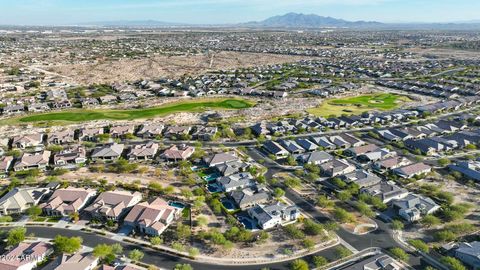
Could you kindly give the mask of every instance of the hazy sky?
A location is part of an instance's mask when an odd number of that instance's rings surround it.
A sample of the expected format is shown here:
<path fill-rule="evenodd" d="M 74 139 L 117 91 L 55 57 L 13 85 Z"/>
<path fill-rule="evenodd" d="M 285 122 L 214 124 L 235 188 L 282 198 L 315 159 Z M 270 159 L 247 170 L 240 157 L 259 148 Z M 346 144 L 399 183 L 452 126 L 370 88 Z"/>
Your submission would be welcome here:
<path fill-rule="evenodd" d="M 329 16 L 351 20 L 372 20 L 386 22 L 440 22 L 480 20 L 480 0 L 475 0 L 0 0 L 0 24 L 43 25 L 59 25 L 101 21 L 122 20 L 140 20 L 149 19 L 172 22 L 195 23 L 206 24 L 243 22 L 264 19 L 271 16 L 292 12 L 313 13 L 324 16 Z"/>

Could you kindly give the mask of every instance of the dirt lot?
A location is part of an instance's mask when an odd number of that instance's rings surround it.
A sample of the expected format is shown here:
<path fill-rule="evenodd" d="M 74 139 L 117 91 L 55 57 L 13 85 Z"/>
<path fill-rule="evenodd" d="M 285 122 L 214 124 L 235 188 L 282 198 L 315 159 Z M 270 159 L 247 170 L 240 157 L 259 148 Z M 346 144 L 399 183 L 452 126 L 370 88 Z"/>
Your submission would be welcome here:
<path fill-rule="evenodd" d="M 239 68 L 299 61 L 305 57 L 282 55 L 228 52 L 220 52 L 215 54 L 205 55 L 207 54 L 187 56 L 156 56 L 151 58 L 141 59 L 124 59 L 116 61 L 108 60 L 99 61 L 96 63 L 61 64 L 53 66 L 44 67 L 40 67 L 52 72 L 58 73 L 71 78 L 78 83 L 110 83 L 116 81 L 133 81 L 141 78 L 146 79 L 165 77 L 171 77 L 175 78 L 187 74 L 191 74 L 198 75 L 213 70 Z"/>

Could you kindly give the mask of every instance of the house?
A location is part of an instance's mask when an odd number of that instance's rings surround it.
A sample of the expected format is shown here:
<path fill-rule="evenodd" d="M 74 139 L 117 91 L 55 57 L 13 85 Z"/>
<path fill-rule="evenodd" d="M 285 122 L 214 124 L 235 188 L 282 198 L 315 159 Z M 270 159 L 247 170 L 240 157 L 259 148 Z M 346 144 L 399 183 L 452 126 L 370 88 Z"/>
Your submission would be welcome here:
<path fill-rule="evenodd" d="M 134 133 L 134 126 L 132 125 L 126 125 L 124 126 L 115 126 L 110 128 L 110 134 L 112 138 L 126 138 L 126 136 L 131 135 Z"/>
<path fill-rule="evenodd" d="M 21 105 L 8 105 L 3 108 L 3 114 L 7 114 L 8 115 L 21 113 L 25 111 L 25 106 Z"/>
<path fill-rule="evenodd" d="M 375 151 L 376 151 L 380 148 L 377 145 L 373 144 L 368 144 L 366 145 L 355 147 L 350 148 L 344 151 L 345 154 L 352 157 L 357 157 L 364 154 Z"/>
<path fill-rule="evenodd" d="M 117 103 L 118 101 L 117 97 L 112 95 L 107 95 L 103 96 L 99 98 L 101 103 L 104 104 L 108 104 Z"/>
<path fill-rule="evenodd" d="M 267 141 L 263 144 L 263 148 L 270 153 L 276 157 L 283 157 L 288 155 L 289 153 L 288 151 L 284 149 L 281 145 L 274 141 Z"/>
<path fill-rule="evenodd" d="M 351 147 L 351 144 L 348 142 L 342 137 L 337 135 L 338 136 L 333 136 L 329 137 L 329 139 L 335 146 L 335 148 L 347 148 Z"/>
<path fill-rule="evenodd" d="M 292 140 L 279 140 L 280 145 L 285 149 L 291 154 L 300 154 L 306 151 L 305 150 L 305 149 Z"/>
<path fill-rule="evenodd" d="M 217 181 L 224 192 L 229 192 L 236 189 L 241 189 L 252 186 L 254 183 L 253 177 L 250 173 L 246 172 L 241 172 L 243 173 L 232 174 L 234 175 L 225 176 L 218 178 Z"/>
<path fill-rule="evenodd" d="M 255 220 L 260 228 L 266 230 L 282 224 L 294 221 L 300 216 L 300 210 L 295 206 L 289 206 L 279 202 L 271 205 L 257 205 L 247 210 L 247 212 L 251 218 Z"/>
<path fill-rule="evenodd" d="M 74 168 L 78 165 L 83 164 L 87 161 L 85 148 L 82 146 L 72 146 L 74 147 L 67 148 L 54 155 L 53 160 L 55 168 L 56 167 L 70 168 Z"/>
<path fill-rule="evenodd" d="M 34 169 L 45 170 L 49 163 L 49 161 L 51 153 L 50 151 L 45 150 L 40 152 L 34 153 L 23 153 L 21 157 L 16 161 L 13 167 L 14 171 L 21 171 L 25 170 Z"/>
<path fill-rule="evenodd" d="M 480 269 L 480 242 L 478 241 L 474 241 L 469 243 L 467 242 L 463 242 L 459 244 L 457 249 L 455 249 L 454 254 L 455 257 L 465 264 L 469 266 L 473 269 L 476 270 Z"/>
<path fill-rule="evenodd" d="M 96 191 L 92 189 L 76 188 L 70 187 L 63 189 L 58 189 L 51 195 L 49 199 L 46 203 L 42 203 L 40 206 L 45 214 L 51 216 L 67 216 L 73 213 L 77 213 L 85 207 L 88 203 L 90 199 L 96 195 Z"/>
<path fill-rule="evenodd" d="M 45 112 L 50 110 L 50 108 L 47 103 L 33 103 L 27 106 L 29 107 L 27 108 L 29 112 Z"/>
<path fill-rule="evenodd" d="M 241 161 L 230 161 L 228 162 L 227 162 L 215 165 L 214 168 L 223 176 L 229 176 L 237 173 L 246 171 L 246 170 L 250 165 Z"/>
<path fill-rule="evenodd" d="M 401 167 L 394 169 L 393 172 L 397 175 L 403 178 L 412 178 L 412 177 L 424 174 L 429 174 L 427 173 L 431 172 L 431 167 L 425 164 L 420 162 L 421 163 L 416 163 Z"/>
<path fill-rule="evenodd" d="M 93 217 L 100 218 L 106 220 L 118 221 L 121 217 L 122 219 L 131 208 L 142 200 L 142 194 L 139 192 L 132 192 L 126 191 L 116 190 L 114 191 L 107 191 L 100 194 L 94 201 L 94 202 L 83 210 L 88 213 Z"/>
<path fill-rule="evenodd" d="M 401 199 L 393 200 L 393 208 L 397 211 L 398 215 L 407 221 L 411 222 L 419 220 L 426 215 L 431 214 L 440 209 L 440 205 L 436 204 L 432 199 L 415 194 L 409 194 Z"/>
<path fill-rule="evenodd" d="M 225 153 L 217 153 L 203 158 L 204 163 L 208 166 L 210 167 L 214 167 L 218 165 L 230 162 L 239 161 L 239 159 L 235 153 L 236 152 L 227 152 Z"/>
<path fill-rule="evenodd" d="M 314 151 L 314 152 L 302 154 L 297 156 L 297 160 L 304 164 L 308 164 L 319 165 L 333 160 L 333 156 L 328 153 L 324 151 Z"/>
<path fill-rule="evenodd" d="M 5 270 L 27 270 L 36 269 L 38 264 L 46 259 L 49 255 L 53 253 L 53 249 L 51 245 L 47 243 L 41 242 L 36 242 L 30 243 L 22 242 L 17 245 L 2 255 L 0 255 L 0 269 Z"/>
<path fill-rule="evenodd" d="M 50 144 L 54 144 L 58 145 L 67 144 L 75 142 L 74 136 L 74 132 L 70 130 L 64 130 L 66 131 L 61 131 L 53 133 L 48 136 L 48 143 Z"/>
<path fill-rule="evenodd" d="M 326 150 L 333 150 L 337 148 L 337 146 L 331 142 L 329 140 L 327 137 L 313 137 L 312 140 L 315 143 L 320 147 Z"/>
<path fill-rule="evenodd" d="M 362 260 L 357 261 L 341 269 L 346 270 L 398 270 L 407 269 L 391 257 L 383 253 L 379 253 L 381 254 L 374 255 Z"/>
<path fill-rule="evenodd" d="M 25 135 L 15 136 L 12 140 L 12 147 L 22 149 L 34 147 L 43 147 L 44 134 L 32 134 L 30 135 Z"/>
<path fill-rule="evenodd" d="M 350 145 L 353 147 L 358 147 L 365 144 L 365 142 L 361 140 L 350 134 L 346 133 L 343 133 L 339 136 L 345 140 Z"/>
<path fill-rule="evenodd" d="M 192 134 L 192 138 L 198 140 L 208 141 L 212 140 L 217 133 L 218 132 L 218 128 L 217 127 L 201 126 L 197 126 L 195 130 Z"/>
<path fill-rule="evenodd" d="M 355 167 L 344 159 L 334 159 L 330 161 L 322 164 L 321 163 L 320 167 L 322 174 L 329 177 L 334 177 L 340 175 L 346 174 L 355 171 Z"/>
<path fill-rule="evenodd" d="M 270 133 L 270 131 L 267 126 L 267 123 L 264 121 L 261 122 L 256 124 L 250 127 L 250 128 L 255 135 L 259 136 L 264 135 L 269 135 Z"/>
<path fill-rule="evenodd" d="M 177 139 L 181 139 L 187 136 L 190 132 L 192 128 L 193 127 L 187 126 L 171 126 L 167 127 L 164 133 L 165 138 L 169 138 L 173 139 L 173 138 Z"/>
<path fill-rule="evenodd" d="M 122 154 L 124 149 L 124 144 L 120 144 L 112 143 L 114 144 L 109 144 L 102 146 L 100 146 L 94 149 L 91 156 L 92 160 L 96 161 L 97 160 L 115 160 L 121 157 Z"/>
<path fill-rule="evenodd" d="M 4 157 L 0 157 L 0 179 L 6 177 L 13 163 L 13 159 L 15 159 L 11 156 L 2 156 Z"/>
<path fill-rule="evenodd" d="M 127 158 L 130 160 L 153 160 L 159 148 L 158 144 L 154 142 L 146 142 L 148 143 L 140 144 L 136 144 L 132 146 L 129 150 L 127 154 Z"/>
<path fill-rule="evenodd" d="M 53 261 L 41 270 L 93 270 L 98 264 L 99 258 L 95 257 L 90 253 L 77 253 L 70 255 L 64 254 L 58 257 Z"/>
<path fill-rule="evenodd" d="M 165 127 L 163 124 L 144 124 L 137 133 L 137 136 L 146 139 L 152 139 L 161 136 L 163 131 Z"/>
<path fill-rule="evenodd" d="M 174 161 L 185 160 L 192 156 L 192 155 L 195 151 L 195 148 L 190 146 L 184 145 L 176 146 L 178 145 L 172 145 L 171 147 L 167 149 L 161 154 L 161 158 L 163 158 L 169 161 Z"/>
<path fill-rule="evenodd" d="M 156 198 L 150 202 L 145 202 L 135 205 L 125 218 L 123 224 L 131 227 L 137 229 L 141 233 L 152 235 L 156 236 L 161 234 L 178 216 L 179 212 L 179 208 L 171 207 L 167 202 L 160 198 Z"/>
<path fill-rule="evenodd" d="M 103 128 L 82 128 L 84 129 L 80 129 L 79 136 L 79 138 L 83 141 L 89 141 L 94 142 L 98 141 L 99 136 L 105 133 Z"/>
<path fill-rule="evenodd" d="M 270 199 L 270 195 L 265 189 L 256 187 L 251 187 L 240 190 L 235 190 L 230 192 L 229 195 L 240 209 L 246 209 L 253 206 L 257 204 L 262 204 L 267 203 Z"/>
<path fill-rule="evenodd" d="M 426 139 L 414 140 L 410 139 L 410 140 L 405 141 L 405 145 L 409 148 L 413 150 L 417 150 L 417 149 L 422 153 L 426 155 L 433 155 L 441 151 L 448 150 L 446 146 L 442 143 L 436 140 L 434 140 L 430 138 L 424 138 Z"/>
<path fill-rule="evenodd" d="M 24 211 L 33 206 L 38 204 L 42 198 L 43 198 L 52 191 L 48 188 L 40 188 L 34 187 L 20 188 L 16 187 L 0 198 L 0 211 L 2 215 L 7 215 L 23 213 Z"/>
<path fill-rule="evenodd" d="M 319 146 L 314 143 L 311 141 L 307 139 L 296 139 L 295 142 L 307 151 L 313 151 L 317 150 Z"/>
<path fill-rule="evenodd" d="M 382 181 L 378 183 L 369 187 L 365 187 L 360 190 L 360 192 L 365 193 L 372 196 L 377 197 L 384 203 L 387 203 L 393 200 L 397 200 L 405 198 L 409 194 L 407 190 L 398 186 L 392 181 L 386 182 Z"/>
<path fill-rule="evenodd" d="M 393 157 L 382 160 L 377 161 L 373 163 L 373 169 L 377 171 L 383 172 L 391 170 L 411 164 L 411 161 L 403 157 L 399 157 L 395 156 L 396 157 Z"/>
<path fill-rule="evenodd" d="M 369 187 L 377 184 L 381 182 L 381 178 L 372 173 L 366 171 L 362 169 L 358 169 L 354 171 L 343 175 L 342 178 L 346 183 L 353 183 L 357 184 L 360 188 Z"/>
<path fill-rule="evenodd" d="M 476 181 L 480 181 L 480 161 L 464 161 L 460 162 L 455 163 L 457 164 L 452 164 L 447 167 L 451 170 L 459 172 L 463 175 L 471 179 Z"/>

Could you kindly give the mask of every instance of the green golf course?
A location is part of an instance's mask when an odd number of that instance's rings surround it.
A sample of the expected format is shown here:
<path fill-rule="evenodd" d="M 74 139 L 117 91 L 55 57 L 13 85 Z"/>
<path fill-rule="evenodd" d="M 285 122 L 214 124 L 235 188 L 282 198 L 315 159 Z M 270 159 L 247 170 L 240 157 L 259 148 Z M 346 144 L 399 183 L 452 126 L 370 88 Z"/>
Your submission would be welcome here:
<path fill-rule="evenodd" d="M 374 110 L 383 110 L 381 111 L 392 110 L 398 108 L 405 103 L 411 101 L 407 96 L 387 93 L 380 94 L 372 94 L 357 96 L 349 98 L 335 99 L 327 100 L 320 105 L 319 107 L 308 109 L 308 112 L 317 116 L 327 117 L 335 115 L 336 116 L 340 116 L 343 114 L 359 114 Z"/>
<path fill-rule="evenodd" d="M 13 119 L 16 123 L 40 122 L 48 122 L 52 125 L 52 122 L 81 122 L 99 120 L 128 120 L 152 118 L 180 112 L 200 112 L 211 109 L 234 110 L 252 107 L 254 103 L 250 101 L 242 99 L 200 99 L 202 100 L 183 101 L 166 104 L 161 106 L 142 109 L 118 110 L 82 110 L 82 109 L 60 112 L 37 114 L 23 117 L 4 120 L 11 124 Z"/>

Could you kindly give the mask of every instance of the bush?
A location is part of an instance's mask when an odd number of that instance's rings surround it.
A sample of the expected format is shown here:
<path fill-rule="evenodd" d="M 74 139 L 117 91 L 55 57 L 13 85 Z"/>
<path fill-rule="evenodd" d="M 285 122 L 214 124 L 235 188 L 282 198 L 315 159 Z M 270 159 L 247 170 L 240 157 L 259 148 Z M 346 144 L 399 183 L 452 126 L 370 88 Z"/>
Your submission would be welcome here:
<path fill-rule="evenodd" d="M 312 260 L 314 265 L 318 268 L 324 266 L 328 264 L 328 260 L 324 257 L 320 256 L 314 256 Z"/>
<path fill-rule="evenodd" d="M 341 246 L 337 246 L 339 247 L 336 247 L 334 252 L 337 259 L 341 259 L 346 257 L 352 254 L 352 253 L 348 248 Z"/>
<path fill-rule="evenodd" d="M 403 249 L 399 248 L 391 248 L 389 250 L 393 257 L 394 257 L 402 261 L 408 261 L 409 257 L 409 256 Z"/>
<path fill-rule="evenodd" d="M 305 238 L 305 234 L 293 224 L 289 224 L 289 225 L 283 227 L 285 231 L 291 238 L 296 239 L 303 239 Z"/>
<path fill-rule="evenodd" d="M 407 242 L 418 250 L 422 252 L 427 253 L 429 252 L 429 246 L 423 241 L 419 239 L 412 239 Z"/>
<path fill-rule="evenodd" d="M 305 219 L 303 223 L 304 223 L 304 230 L 306 234 L 311 235 L 318 235 L 324 231 L 324 226 L 314 221 L 309 219 Z"/>
<path fill-rule="evenodd" d="M 309 266 L 307 262 L 301 259 L 297 259 L 292 262 L 291 261 L 290 268 L 292 270 L 308 270 L 309 268 Z"/>
<path fill-rule="evenodd" d="M 466 270 L 466 267 L 457 259 L 456 258 L 447 256 L 448 257 L 442 257 L 440 261 L 450 269 L 453 270 Z"/>
<path fill-rule="evenodd" d="M 348 212 L 342 208 L 337 208 L 339 207 L 335 208 L 333 214 L 336 220 L 342 223 L 347 223 L 352 222 L 356 219 L 355 218 L 352 213 Z"/>
<path fill-rule="evenodd" d="M 395 230 L 402 230 L 404 227 L 404 223 L 402 221 L 398 220 L 393 220 L 391 224 L 392 229 Z"/>

